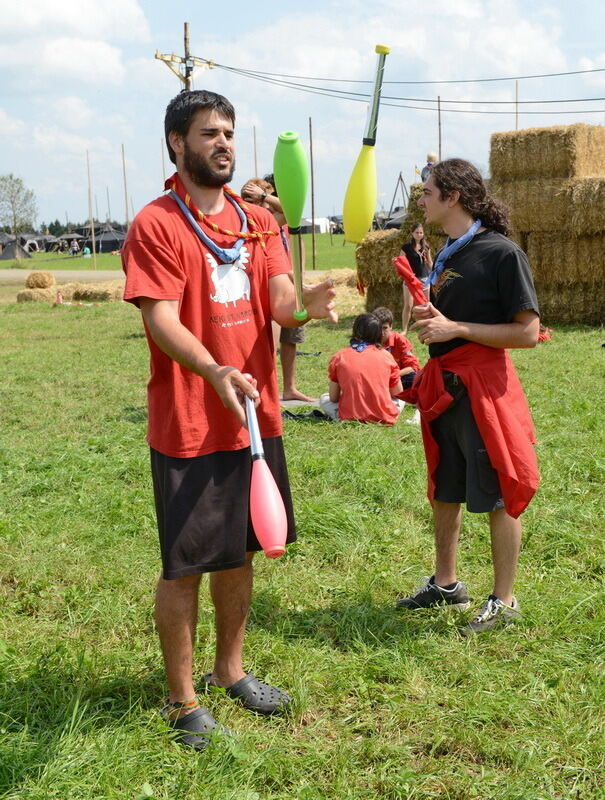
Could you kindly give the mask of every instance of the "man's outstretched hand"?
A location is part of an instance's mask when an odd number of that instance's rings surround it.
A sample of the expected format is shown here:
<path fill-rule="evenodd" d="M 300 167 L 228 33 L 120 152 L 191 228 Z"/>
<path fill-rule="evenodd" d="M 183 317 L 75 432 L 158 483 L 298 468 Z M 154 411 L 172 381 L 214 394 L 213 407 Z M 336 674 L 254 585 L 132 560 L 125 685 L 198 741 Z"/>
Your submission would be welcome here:
<path fill-rule="evenodd" d="M 303 286 L 303 304 L 309 315 L 309 318 L 316 319 L 328 318 L 335 324 L 338 320 L 338 314 L 335 308 L 335 300 L 336 292 L 333 281 L 329 279 L 319 284 Z"/>

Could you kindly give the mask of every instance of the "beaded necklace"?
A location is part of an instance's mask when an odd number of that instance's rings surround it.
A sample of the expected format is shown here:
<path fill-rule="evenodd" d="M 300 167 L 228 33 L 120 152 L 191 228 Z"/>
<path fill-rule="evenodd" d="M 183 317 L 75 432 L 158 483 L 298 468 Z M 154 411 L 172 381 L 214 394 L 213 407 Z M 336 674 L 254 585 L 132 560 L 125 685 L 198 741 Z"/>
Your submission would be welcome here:
<path fill-rule="evenodd" d="M 222 228 L 211 221 L 195 205 L 177 173 L 166 180 L 165 189 L 168 189 L 197 234 L 204 244 L 226 263 L 232 263 L 238 259 L 240 250 L 244 241 L 257 239 L 262 247 L 266 248 L 264 237 L 278 234 L 274 231 L 255 230 L 257 224 L 252 216 L 247 213 L 249 208 L 240 197 L 227 186 L 223 187 L 226 199 L 233 205 L 239 216 L 242 228 L 239 233 L 228 229 Z M 206 225 L 214 232 L 226 236 L 235 237 L 236 241 L 232 248 L 221 248 L 202 230 L 197 220 Z"/>

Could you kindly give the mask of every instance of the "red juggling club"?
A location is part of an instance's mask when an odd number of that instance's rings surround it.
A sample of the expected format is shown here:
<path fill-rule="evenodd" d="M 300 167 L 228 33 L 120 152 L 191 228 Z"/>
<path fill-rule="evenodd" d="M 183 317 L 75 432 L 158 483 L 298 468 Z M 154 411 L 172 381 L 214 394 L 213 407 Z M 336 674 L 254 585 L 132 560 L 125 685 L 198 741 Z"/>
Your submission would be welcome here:
<path fill-rule="evenodd" d="M 413 271 L 406 256 L 400 256 L 392 260 L 394 267 L 403 280 L 413 297 L 415 305 L 425 305 L 428 301 L 425 295 L 423 285 Z"/>
<path fill-rule="evenodd" d="M 268 559 L 284 555 L 288 527 L 286 513 L 282 497 L 265 458 L 254 402 L 246 395 L 246 410 L 252 457 L 253 462 L 250 491 L 250 514 L 255 534 Z"/>

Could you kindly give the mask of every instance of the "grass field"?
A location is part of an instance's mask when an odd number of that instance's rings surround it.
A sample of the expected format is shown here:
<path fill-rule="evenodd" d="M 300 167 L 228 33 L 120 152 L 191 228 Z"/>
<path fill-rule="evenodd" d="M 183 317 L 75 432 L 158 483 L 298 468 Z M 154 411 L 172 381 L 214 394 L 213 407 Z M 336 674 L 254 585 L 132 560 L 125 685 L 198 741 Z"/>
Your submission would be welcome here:
<path fill-rule="evenodd" d="M 190 754 L 168 740 L 158 712 L 165 689 L 152 618 L 152 592 L 159 565 L 144 430 L 148 356 L 137 311 L 121 303 L 86 308 L 4 303 L 0 308 L 0 397 L 3 433 L 0 448 L 0 798 L 36 800 L 154 798 L 208 800 L 558 800 L 603 799 L 604 729 L 603 452 L 603 331 L 583 328 L 555 329 L 553 341 L 514 355 L 538 425 L 542 486 L 524 518 L 525 539 L 517 590 L 525 613 L 522 625 L 473 641 L 462 640 L 456 629 L 462 619 L 437 613 L 404 616 L 393 609 L 394 600 L 430 572 L 432 541 L 419 430 L 400 421 L 394 428 L 286 420 L 285 435 L 300 539 L 278 563 L 257 558 L 255 594 L 246 645 L 246 667 L 292 692 L 295 708 L 290 718 L 265 720 L 253 717 L 216 691 L 205 699 L 216 717 L 238 735 L 216 743 L 203 757 Z M 298 365 L 300 388 L 315 395 L 325 389 L 328 357 L 346 341 L 359 300 L 346 292 L 340 324 L 310 323 L 305 344 Z M 479 604 L 490 588 L 489 544 L 483 518 L 466 516 L 461 547 L 461 574 Z M 211 606 L 206 589 L 201 598 L 197 676 L 211 667 L 213 648 Z"/>
<path fill-rule="evenodd" d="M 316 269 L 323 270 L 338 268 L 355 268 L 355 244 L 345 243 L 343 235 L 316 234 Z M 84 258 L 80 256 L 73 257 L 67 254 L 43 253 L 33 253 L 31 259 L 14 260 L 4 262 L 0 261 L 0 269 L 7 269 L 78 270 L 91 270 L 95 268 L 92 258 Z M 120 256 L 109 253 L 99 253 L 96 258 L 96 269 L 100 270 L 121 269 Z M 303 240 L 305 245 L 307 269 L 312 269 L 312 238 L 310 234 L 303 234 Z"/>

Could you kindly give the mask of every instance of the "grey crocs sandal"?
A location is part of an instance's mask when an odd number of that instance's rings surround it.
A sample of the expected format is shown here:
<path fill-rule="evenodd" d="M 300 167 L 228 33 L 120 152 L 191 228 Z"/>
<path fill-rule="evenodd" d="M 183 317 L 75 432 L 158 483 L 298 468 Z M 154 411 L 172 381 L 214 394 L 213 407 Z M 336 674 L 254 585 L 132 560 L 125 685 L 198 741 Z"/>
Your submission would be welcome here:
<path fill-rule="evenodd" d="M 200 707 L 195 709 L 186 715 L 174 720 L 167 720 L 170 727 L 175 731 L 174 740 L 183 745 L 192 748 L 197 751 L 202 751 L 208 747 L 211 741 L 211 736 L 213 732 L 218 731 L 225 732 L 206 708 Z"/>
<path fill-rule="evenodd" d="M 245 708 L 264 715 L 269 715 L 282 712 L 286 710 L 291 701 L 289 695 L 282 690 L 257 679 L 252 673 L 248 673 L 240 680 L 225 689 L 225 693 L 230 697 L 239 701 Z M 215 686 L 211 681 L 211 673 L 205 675 L 204 679 L 209 686 Z"/>

